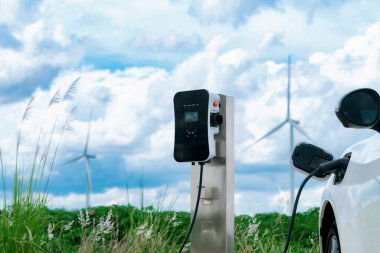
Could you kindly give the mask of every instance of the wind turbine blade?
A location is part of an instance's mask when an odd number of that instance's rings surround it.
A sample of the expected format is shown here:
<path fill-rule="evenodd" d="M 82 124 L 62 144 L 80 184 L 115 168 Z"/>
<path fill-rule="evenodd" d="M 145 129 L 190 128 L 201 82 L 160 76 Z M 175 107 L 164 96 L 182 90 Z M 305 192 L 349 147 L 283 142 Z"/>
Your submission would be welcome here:
<path fill-rule="evenodd" d="M 86 173 L 86 204 L 88 208 L 90 204 L 90 194 L 92 190 L 91 177 L 91 170 L 88 157 L 85 157 Z"/>
<path fill-rule="evenodd" d="M 250 145 L 243 150 L 244 151 L 248 149 L 250 147 L 254 145 L 264 139 L 268 137 L 277 131 L 285 125 L 288 121 L 289 120 L 286 120 L 284 121 L 280 124 L 267 133 L 263 136 L 257 140 L 254 141 L 253 144 Z"/>
<path fill-rule="evenodd" d="M 242 151 L 244 151 L 248 149 L 250 147 L 255 144 L 255 140 L 253 139 L 254 140 L 250 140 L 249 139 L 248 144 L 245 144 L 242 149 Z"/>
<path fill-rule="evenodd" d="M 84 149 L 84 153 L 82 154 L 87 155 L 88 148 L 90 136 L 91 126 L 93 111 L 92 107 L 91 110 L 89 120 L 87 135 Z"/>
<path fill-rule="evenodd" d="M 84 155 L 81 155 L 81 156 L 71 159 L 65 162 L 58 165 L 58 166 L 65 165 L 76 162 L 77 161 L 84 157 Z"/>
<path fill-rule="evenodd" d="M 277 131 L 289 121 L 286 120 L 280 124 L 267 133 L 263 136 L 254 142 L 254 144 L 255 144 L 268 137 Z"/>
<path fill-rule="evenodd" d="M 313 143 L 316 143 L 302 128 L 297 124 L 293 122 L 291 122 L 291 123 L 296 130 L 303 135 Z"/>

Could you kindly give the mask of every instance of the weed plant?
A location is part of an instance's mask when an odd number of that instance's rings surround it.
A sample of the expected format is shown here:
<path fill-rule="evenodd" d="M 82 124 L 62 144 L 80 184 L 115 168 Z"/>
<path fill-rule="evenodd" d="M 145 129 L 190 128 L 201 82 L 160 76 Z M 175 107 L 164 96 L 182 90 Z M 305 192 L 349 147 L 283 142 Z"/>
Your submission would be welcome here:
<path fill-rule="evenodd" d="M 24 140 L 23 127 L 29 118 L 34 108 L 34 98 L 32 97 L 29 101 L 23 114 L 17 134 L 13 180 L 11 194 L 7 194 L 7 189 L 6 170 L 11 169 L 4 166 L 2 152 L 0 152 L 1 170 L 3 193 L 3 205 L 0 216 L 0 248 L 2 252 L 30 252 L 43 251 L 48 240 L 46 233 L 47 222 L 46 217 L 48 209 L 46 208 L 47 194 L 51 172 L 63 134 L 69 127 L 70 118 L 75 109 L 74 106 L 60 126 L 58 124 L 58 117 L 50 129 L 46 129 L 45 120 L 41 121 L 40 131 L 36 143 L 33 156 L 33 161 L 30 168 L 25 168 L 20 165 L 20 161 L 21 147 Z M 54 105 L 60 103 L 64 103 L 69 104 L 77 88 L 79 77 L 70 86 L 63 96 L 58 90 L 48 103 L 45 114 L 46 116 Z M 48 137 L 45 145 L 41 148 L 42 139 L 48 133 Z M 59 136 L 57 140 L 53 137 Z"/>
<path fill-rule="evenodd" d="M 266 214 L 257 214 L 253 217 L 245 215 L 237 216 L 235 219 L 235 251 L 247 253 L 250 252 L 266 252 L 270 253 L 283 252 L 283 248 L 285 244 L 290 221 L 290 217 L 279 213 L 268 213 Z M 319 208 L 313 208 L 306 212 L 302 213 L 297 213 L 294 230 L 293 231 L 291 244 L 288 252 L 298 253 L 315 252 L 319 252 L 318 235 L 318 220 Z"/>

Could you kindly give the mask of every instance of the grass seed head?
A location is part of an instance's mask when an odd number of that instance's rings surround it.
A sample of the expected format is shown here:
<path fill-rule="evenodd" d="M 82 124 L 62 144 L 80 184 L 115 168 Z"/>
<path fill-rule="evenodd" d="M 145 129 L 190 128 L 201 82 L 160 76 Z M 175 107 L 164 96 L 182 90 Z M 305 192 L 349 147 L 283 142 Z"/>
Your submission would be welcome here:
<path fill-rule="evenodd" d="M 82 228 L 87 226 L 91 224 L 89 215 L 87 208 L 84 215 L 82 210 L 81 209 L 78 215 L 78 219 L 80 224 L 82 227 Z"/>
<path fill-rule="evenodd" d="M 68 231 L 72 228 L 74 221 L 75 220 L 73 220 L 68 223 L 69 224 L 64 225 L 63 229 L 65 230 L 63 231 Z"/>
<path fill-rule="evenodd" d="M 49 241 L 51 241 L 54 237 L 53 230 L 54 232 L 54 224 L 50 223 L 48 225 L 47 233 Z"/>
<path fill-rule="evenodd" d="M 33 242 L 33 237 L 32 232 L 29 228 L 28 226 L 25 226 L 28 232 L 29 240 L 31 242 Z"/>

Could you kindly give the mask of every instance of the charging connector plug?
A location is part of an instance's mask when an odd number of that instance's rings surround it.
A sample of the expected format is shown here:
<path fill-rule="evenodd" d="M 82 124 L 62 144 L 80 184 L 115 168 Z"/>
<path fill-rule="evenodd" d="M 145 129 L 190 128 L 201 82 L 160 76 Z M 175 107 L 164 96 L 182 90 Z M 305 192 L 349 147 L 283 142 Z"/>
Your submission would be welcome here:
<path fill-rule="evenodd" d="M 284 248 L 283 253 L 286 253 L 288 249 L 290 242 L 293 229 L 294 225 L 297 208 L 300 196 L 303 189 L 307 182 L 317 173 L 321 173 L 325 175 L 328 175 L 334 173 L 338 170 L 347 168 L 349 162 L 349 158 L 344 157 L 336 160 L 326 162 L 319 165 L 319 167 L 307 176 L 302 183 L 297 193 L 297 195 L 295 200 L 290 223 L 289 229 L 288 231 L 286 244 Z"/>

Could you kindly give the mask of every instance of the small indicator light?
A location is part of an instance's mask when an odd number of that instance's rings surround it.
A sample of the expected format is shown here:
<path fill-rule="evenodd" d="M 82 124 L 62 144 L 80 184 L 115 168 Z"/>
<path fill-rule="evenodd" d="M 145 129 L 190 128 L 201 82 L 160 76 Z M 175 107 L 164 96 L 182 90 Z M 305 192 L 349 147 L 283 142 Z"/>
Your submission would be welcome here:
<path fill-rule="evenodd" d="M 218 102 L 216 101 L 213 102 L 213 107 L 217 107 L 218 106 Z"/>

